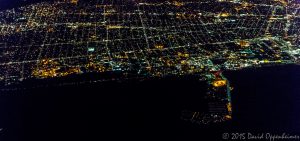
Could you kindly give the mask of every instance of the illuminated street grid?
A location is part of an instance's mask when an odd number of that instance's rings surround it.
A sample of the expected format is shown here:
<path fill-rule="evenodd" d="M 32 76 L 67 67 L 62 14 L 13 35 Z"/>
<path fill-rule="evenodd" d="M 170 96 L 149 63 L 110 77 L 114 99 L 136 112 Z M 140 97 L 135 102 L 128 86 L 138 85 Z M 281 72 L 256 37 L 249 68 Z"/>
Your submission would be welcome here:
<path fill-rule="evenodd" d="M 299 45 L 299 39 L 300 19 L 299 14 L 300 2 L 295 0 L 187 0 L 178 1 L 168 0 L 69 0 L 62 0 L 54 2 L 43 2 L 0 12 L 0 85 L 7 86 L 32 78 L 42 79 L 67 76 L 71 74 L 79 74 L 91 72 L 117 72 L 123 74 L 124 78 L 131 76 L 143 78 L 186 75 L 193 74 L 203 77 L 210 85 L 208 95 L 210 109 L 208 113 L 203 113 L 192 111 L 183 113 L 183 118 L 202 123 L 217 122 L 231 119 L 231 110 L 230 85 L 227 79 L 221 74 L 221 70 L 235 70 L 250 67 L 259 67 L 267 65 L 290 64 L 299 63 L 300 50 Z"/>
<path fill-rule="evenodd" d="M 212 69 L 238 69 L 266 64 L 295 63 L 299 58 L 299 1 L 269 0 L 260 1 L 254 0 L 223 0 L 215 1 L 211 0 L 159 1 L 150 0 L 140 1 L 109 0 L 79 1 L 73 0 L 50 3 L 39 3 L 15 9 L 0 12 L 0 80 L 5 81 L 6 85 L 10 83 L 32 77 L 39 78 L 58 77 L 76 73 L 91 72 L 119 71 L 151 76 L 178 75 L 204 73 Z"/>

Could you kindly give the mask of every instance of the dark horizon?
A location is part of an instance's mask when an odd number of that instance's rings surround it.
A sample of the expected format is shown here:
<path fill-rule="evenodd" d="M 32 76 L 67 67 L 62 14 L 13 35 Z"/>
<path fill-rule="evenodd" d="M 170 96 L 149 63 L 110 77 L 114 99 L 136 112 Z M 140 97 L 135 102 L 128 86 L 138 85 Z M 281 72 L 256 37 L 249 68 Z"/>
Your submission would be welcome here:
<path fill-rule="evenodd" d="M 22 6 L 36 3 L 40 2 L 49 1 L 54 1 L 52 0 L 0 0 L 0 10 L 6 10 L 10 9 L 17 8 L 20 6 Z"/>

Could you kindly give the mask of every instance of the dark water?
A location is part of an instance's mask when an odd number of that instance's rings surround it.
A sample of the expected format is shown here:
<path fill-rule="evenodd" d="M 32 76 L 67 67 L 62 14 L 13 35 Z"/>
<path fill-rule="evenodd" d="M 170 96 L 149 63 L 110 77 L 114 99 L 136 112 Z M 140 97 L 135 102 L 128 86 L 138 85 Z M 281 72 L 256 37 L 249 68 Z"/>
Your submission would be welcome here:
<path fill-rule="evenodd" d="M 56 138 L 72 139 L 89 137 L 99 139 L 103 139 L 109 137 L 113 139 L 125 139 L 132 138 L 136 139 L 143 138 L 157 138 L 163 136 L 166 138 L 172 137 L 174 133 L 183 137 L 189 132 L 184 130 L 184 123 L 180 118 L 181 110 L 188 109 L 195 107 L 201 107 L 201 98 L 206 89 L 205 82 L 200 82 L 191 76 L 186 78 L 167 78 L 158 80 L 115 82 L 107 82 L 103 83 L 60 87 L 42 88 L 23 91 L 6 92 L 0 96 L 0 125 L 3 129 L 3 138 L 10 140 L 19 140 L 24 139 L 28 140 L 37 139 L 48 136 L 50 140 Z M 197 126 L 192 125 L 191 128 L 197 129 Z M 185 128 L 190 129 L 189 125 Z"/>
<path fill-rule="evenodd" d="M 296 132 L 300 133 L 300 115 L 299 111 L 300 103 L 300 66 L 288 65 L 290 66 L 283 66 L 271 67 L 256 69 L 251 69 L 240 71 L 227 73 L 228 78 L 232 83 L 235 88 L 232 95 L 233 99 L 234 113 L 234 121 L 236 128 L 248 129 L 254 131 L 284 132 Z"/>
<path fill-rule="evenodd" d="M 233 120 L 229 122 L 210 126 L 202 126 L 180 120 L 180 110 L 201 107 L 201 98 L 205 90 L 205 82 L 200 82 L 191 76 L 184 78 L 168 78 L 159 80 L 115 82 L 109 82 L 93 84 L 58 87 L 42 88 L 23 91 L 3 92 L 0 96 L 0 126 L 3 130 L 0 132 L 1 140 L 7 141 L 31 140 L 70 140 L 76 139 L 89 140 L 107 140 L 108 138 L 112 140 L 123 140 L 127 139 L 144 140 L 148 139 L 153 140 L 221 140 L 224 132 L 236 132 L 241 133 L 245 132 L 258 133 L 262 132 L 300 134 L 300 115 L 299 111 L 300 103 L 300 89 L 298 81 L 300 80 L 300 66 L 280 66 L 258 69 L 251 69 L 234 72 L 226 72 L 225 74 L 235 88 L 232 95 L 233 99 Z"/>

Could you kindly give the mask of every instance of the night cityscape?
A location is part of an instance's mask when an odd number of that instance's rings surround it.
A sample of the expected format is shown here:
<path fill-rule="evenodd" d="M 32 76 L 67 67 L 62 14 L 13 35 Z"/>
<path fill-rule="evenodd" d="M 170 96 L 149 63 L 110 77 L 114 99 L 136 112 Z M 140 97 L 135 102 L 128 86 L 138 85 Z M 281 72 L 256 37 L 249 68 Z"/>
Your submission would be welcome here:
<path fill-rule="evenodd" d="M 207 140 L 271 140 L 271 136 L 278 140 L 300 140 L 299 88 L 300 72 L 300 1 L 296 0 L 67 0 L 15 1 L 8 7 L 9 1 L 0 1 L 5 4 L 0 9 L 0 108 L 0 133 L 4 140 L 22 140 L 36 138 L 40 140 L 56 140 L 56 130 L 64 135 L 83 134 L 90 137 L 91 132 L 104 133 L 93 129 L 102 127 L 113 136 L 121 136 L 118 131 L 132 137 L 128 132 L 142 135 L 138 140 L 157 138 L 161 134 L 168 140 L 189 140 L 188 138 Z M 173 133 L 183 138 L 169 137 Z M 105 111 L 98 116 L 95 111 Z M 59 115 L 65 120 L 57 119 L 55 115 Z M 19 135 L 12 138 L 14 130 Z M 74 131 L 77 126 L 82 131 Z M 103 116 L 112 114 L 112 118 Z M 71 140 L 68 135 L 64 140 Z M 92 122 L 86 125 L 83 121 Z M 60 128 L 63 123 L 69 123 Z M 14 3 L 19 3 L 16 7 Z M 159 131 L 159 135 L 155 131 Z"/>

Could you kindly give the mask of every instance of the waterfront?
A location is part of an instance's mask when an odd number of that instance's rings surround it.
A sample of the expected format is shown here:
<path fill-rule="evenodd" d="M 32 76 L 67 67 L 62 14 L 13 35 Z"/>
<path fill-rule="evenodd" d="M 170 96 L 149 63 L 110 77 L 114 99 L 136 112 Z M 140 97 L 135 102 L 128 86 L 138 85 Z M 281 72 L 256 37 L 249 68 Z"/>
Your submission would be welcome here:
<path fill-rule="evenodd" d="M 51 138 L 62 136 L 66 138 L 73 138 L 90 136 L 91 137 L 103 138 L 110 135 L 114 138 L 156 138 L 161 137 L 168 138 L 210 138 L 220 140 L 223 132 L 248 132 L 255 133 L 260 132 L 283 133 L 299 133 L 300 126 L 298 109 L 300 101 L 299 88 L 297 83 L 300 79 L 300 66 L 279 66 L 254 69 L 250 69 L 232 72 L 225 72 L 225 74 L 235 88 L 232 92 L 233 108 L 233 121 L 222 123 L 217 125 L 203 126 L 187 121 L 180 120 L 180 112 L 185 109 L 190 108 L 197 109 L 201 108 L 201 96 L 204 92 L 206 87 L 204 82 L 199 82 L 191 77 L 188 77 L 178 80 L 174 78 L 146 81 L 141 82 L 137 81 L 99 83 L 91 85 L 79 85 L 50 88 L 43 88 L 24 91 L 16 91 L 1 95 L 1 122 L 0 124 L 3 129 L 2 137 L 9 137 L 16 140 L 38 138 L 44 136 Z"/>

